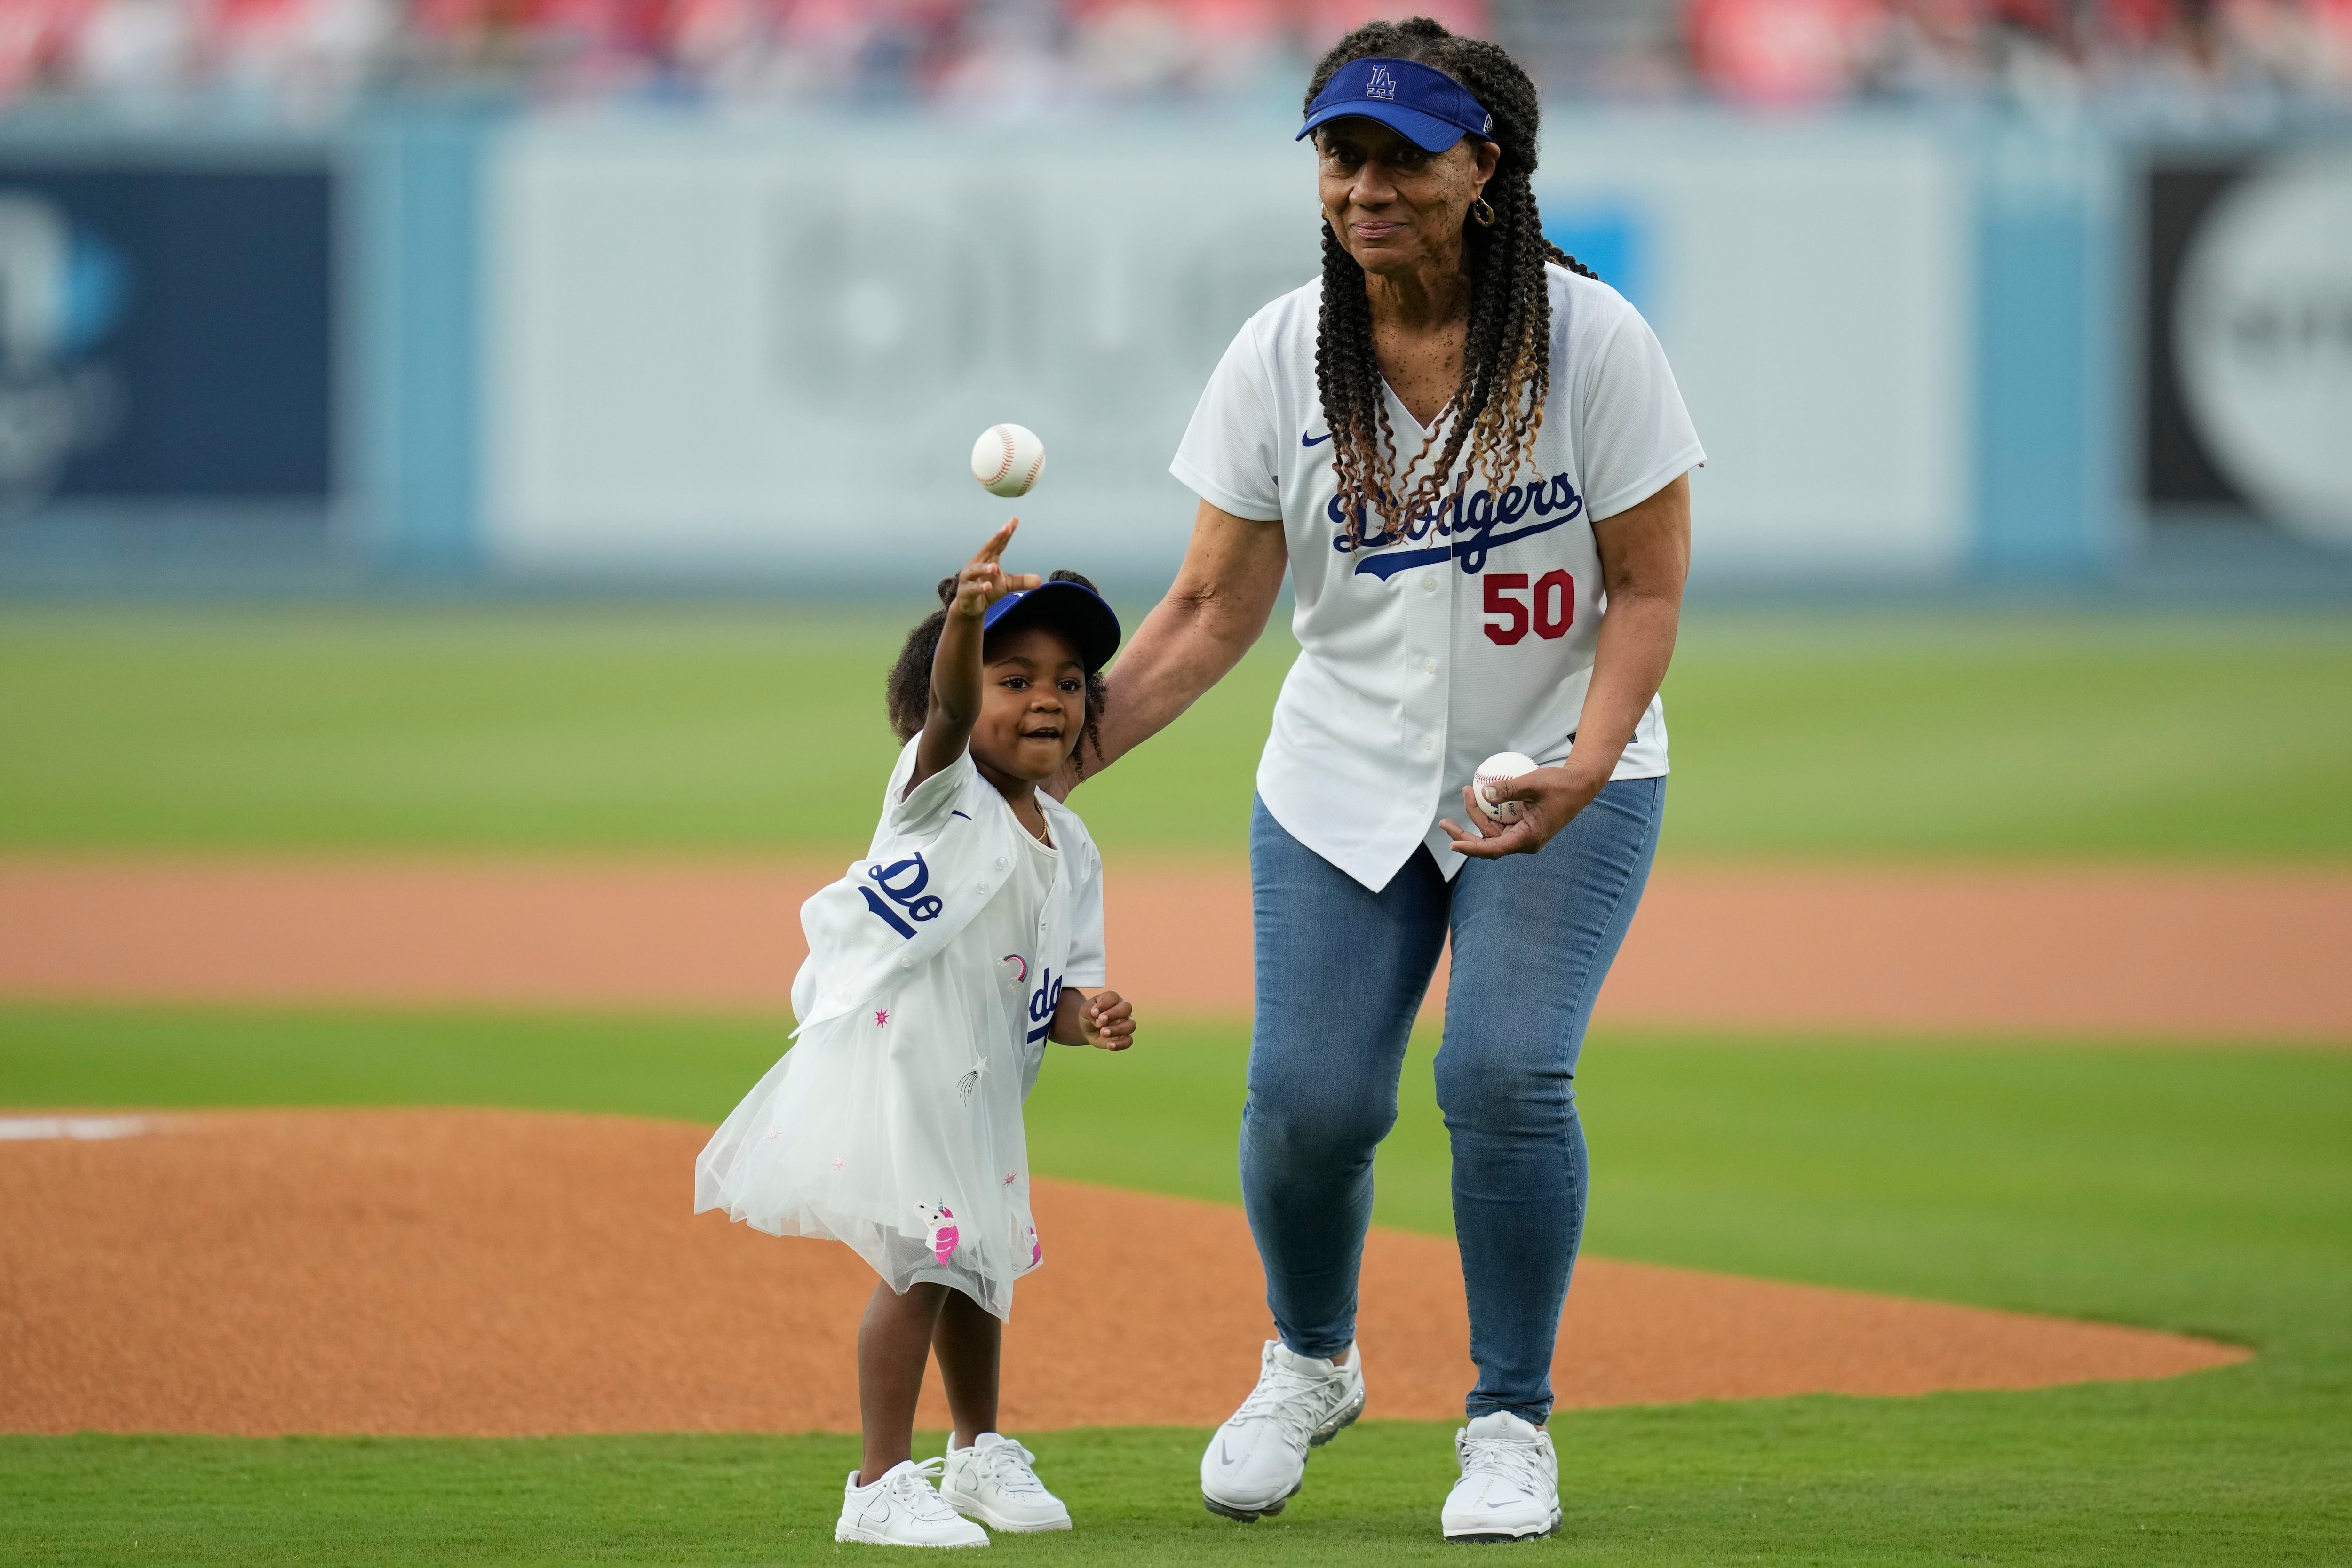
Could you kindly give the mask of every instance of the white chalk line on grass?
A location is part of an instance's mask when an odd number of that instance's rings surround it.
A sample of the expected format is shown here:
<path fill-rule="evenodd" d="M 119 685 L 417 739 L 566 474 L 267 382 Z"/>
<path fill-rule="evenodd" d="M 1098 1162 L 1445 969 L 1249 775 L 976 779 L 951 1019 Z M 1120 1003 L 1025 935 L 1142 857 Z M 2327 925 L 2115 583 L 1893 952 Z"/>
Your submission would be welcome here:
<path fill-rule="evenodd" d="M 98 1141 L 140 1135 L 148 1130 L 144 1118 L 0 1117 L 0 1142 L 58 1140 Z"/>

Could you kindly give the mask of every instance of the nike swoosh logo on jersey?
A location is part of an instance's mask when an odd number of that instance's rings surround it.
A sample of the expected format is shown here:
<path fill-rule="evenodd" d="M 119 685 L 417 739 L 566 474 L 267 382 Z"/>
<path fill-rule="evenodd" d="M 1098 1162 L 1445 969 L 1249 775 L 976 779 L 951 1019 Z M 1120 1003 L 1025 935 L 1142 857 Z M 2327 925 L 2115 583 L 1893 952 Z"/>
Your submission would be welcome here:
<path fill-rule="evenodd" d="M 1507 533 L 1475 534 L 1450 543 L 1407 551 L 1385 551 L 1359 556 L 1354 570 L 1356 574 L 1369 574 L 1384 580 L 1402 571 L 1452 558 L 1483 557 L 1486 553 L 1503 545 L 1562 526 L 1578 513 L 1572 513 L 1538 522 Z"/>
<path fill-rule="evenodd" d="M 1315 446 L 1332 439 L 1332 433 L 1327 431 L 1325 435 L 1318 437 L 1308 436 L 1302 434 L 1302 447 L 1310 448 Z"/>

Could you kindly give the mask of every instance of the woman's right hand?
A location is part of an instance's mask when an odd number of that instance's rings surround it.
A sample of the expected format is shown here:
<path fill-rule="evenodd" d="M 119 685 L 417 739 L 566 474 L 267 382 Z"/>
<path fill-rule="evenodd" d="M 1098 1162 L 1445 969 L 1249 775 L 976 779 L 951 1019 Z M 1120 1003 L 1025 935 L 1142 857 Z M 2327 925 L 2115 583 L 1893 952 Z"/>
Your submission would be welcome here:
<path fill-rule="evenodd" d="M 1018 518 L 1011 520 L 985 542 L 969 563 L 960 570 L 950 615 L 970 620 L 980 620 L 990 607 L 1010 593 L 1038 588 L 1043 580 L 1035 574 L 1009 574 L 1001 566 L 1001 558 L 1018 527 Z"/>

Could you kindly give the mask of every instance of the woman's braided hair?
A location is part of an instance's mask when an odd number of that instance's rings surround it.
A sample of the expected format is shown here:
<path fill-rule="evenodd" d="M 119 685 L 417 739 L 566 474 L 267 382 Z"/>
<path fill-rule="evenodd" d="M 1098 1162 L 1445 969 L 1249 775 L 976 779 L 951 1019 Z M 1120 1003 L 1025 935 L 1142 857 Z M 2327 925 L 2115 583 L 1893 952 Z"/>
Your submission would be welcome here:
<path fill-rule="evenodd" d="M 1415 17 L 1402 22 L 1372 21 L 1343 37 L 1318 63 L 1307 91 L 1308 106 L 1339 68 L 1366 56 L 1403 58 L 1430 66 L 1454 79 L 1491 113 L 1500 159 L 1483 195 L 1495 213 L 1492 226 L 1465 219 L 1465 259 L 1472 288 L 1461 380 L 1411 465 L 1397 466 L 1394 437 L 1376 354 L 1364 272 L 1326 222 L 1323 230 L 1323 284 L 1317 348 L 1318 384 L 1328 427 L 1333 434 L 1337 489 L 1351 543 L 1363 542 L 1367 512 L 1379 516 L 1382 539 L 1391 536 L 1420 511 L 1435 506 L 1466 442 L 1471 455 L 1463 478 L 1484 471 L 1498 488 L 1520 467 L 1539 431 L 1549 390 L 1550 304 L 1544 263 L 1551 260 L 1590 278 L 1597 276 L 1545 238 L 1529 180 L 1537 165 L 1539 109 L 1536 89 L 1525 70 L 1493 43 L 1454 35 L 1435 20 Z M 1443 451 L 1406 496 L 1395 493 L 1442 433 Z"/>
<path fill-rule="evenodd" d="M 903 744 L 921 731 L 929 711 L 932 664 L 946 619 L 947 608 L 954 600 L 959 578 L 952 575 L 940 579 L 936 590 L 942 607 L 918 623 L 910 631 L 889 674 L 886 687 L 887 710 L 893 731 Z M 1086 743 L 1073 752 L 1073 763 L 1083 778 L 1087 747 L 1100 754 L 1098 725 L 1104 708 L 1106 686 L 1099 671 L 1087 675 L 1082 739 Z M 1055 570 L 1045 579 L 1048 582 L 1071 582 L 1095 592 L 1095 583 L 1075 571 Z"/>

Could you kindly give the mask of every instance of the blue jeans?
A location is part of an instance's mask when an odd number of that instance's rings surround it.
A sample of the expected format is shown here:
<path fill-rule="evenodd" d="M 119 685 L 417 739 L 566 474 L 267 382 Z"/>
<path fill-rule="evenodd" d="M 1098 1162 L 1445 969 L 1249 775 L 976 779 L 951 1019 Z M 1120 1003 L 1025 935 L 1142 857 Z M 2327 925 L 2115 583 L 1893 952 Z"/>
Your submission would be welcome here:
<path fill-rule="evenodd" d="M 1269 1305 L 1283 1342 L 1301 1355 L 1342 1355 L 1355 1338 L 1359 1268 L 1373 1197 L 1373 1152 L 1393 1125 L 1406 1041 L 1449 931 L 1454 954 L 1435 1087 L 1451 1142 L 1453 1205 L 1478 1380 L 1465 1405 L 1470 1417 L 1505 1409 L 1539 1425 L 1550 1412 L 1552 1352 L 1582 1228 L 1589 1171 L 1572 1079 L 1595 997 L 1629 926 L 1650 870 L 1661 823 L 1664 779 L 1614 781 L 1538 855 L 1467 862 L 1449 885 L 1424 847 L 1376 895 L 1298 842 L 1257 802 L 1251 829 L 1257 1000 L 1239 1154 L 1245 1206 L 1267 1278 Z"/>

